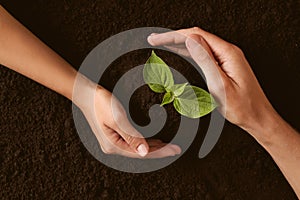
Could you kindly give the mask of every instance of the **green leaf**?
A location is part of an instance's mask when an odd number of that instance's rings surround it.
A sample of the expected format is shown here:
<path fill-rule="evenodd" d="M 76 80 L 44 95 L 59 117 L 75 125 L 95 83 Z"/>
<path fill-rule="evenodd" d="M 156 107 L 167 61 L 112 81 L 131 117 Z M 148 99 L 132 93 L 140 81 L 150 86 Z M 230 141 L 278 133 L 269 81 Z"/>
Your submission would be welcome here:
<path fill-rule="evenodd" d="M 166 90 L 172 92 L 174 95 L 175 96 L 177 97 L 181 95 L 183 92 L 188 83 L 185 83 L 181 84 L 176 84 L 168 88 L 166 88 Z"/>
<path fill-rule="evenodd" d="M 157 93 L 164 93 L 165 91 L 165 90 L 164 86 L 158 84 L 154 84 L 150 83 L 148 85 L 152 91 L 156 92 Z"/>
<path fill-rule="evenodd" d="M 172 92 L 169 92 L 165 93 L 165 94 L 163 98 L 162 103 L 159 105 L 162 106 L 168 104 L 172 102 L 173 102 L 174 98 L 174 96 Z"/>
<path fill-rule="evenodd" d="M 149 86 L 154 92 L 161 93 L 165 92 L 165 88 L 170 87 L 174 85 L 174 81 L 172 73 L 170 69 L 167 64 L 152 51 L 152 53 L 145 65 L 143 71 L 143 75 L 145 83 L 149 85 Z"/>
<path fill-rule="evenodd" d="M 166 92 L 164 96 L 162 101 L 161 106 L 168 104 L 172 102 L 176 110 L 181 114 L 187 117 L 194 118 L 198 118 L 203 116 L 209 113 L 217 107 L 216 103 L 210 94 L 204 90 L 195 86 L 186 85 L 189 83 L 177 84 L 174 85 L 174 81 L 172 73 L 170 69 L 167 64 L 152 51 L 152 53 L 145 65 L 143 71 L 143 75 L 145 83 L 149 86 L 151 90 L 157 93 L 162 93 Z"/>
<path fill-rule="evenodd" d="M 178 97 L 175 98 L 173 104 L 176 110 L 181 114 L 187 117 L 192 118 L 198 118 L 203 116 L 211 112 L 216 108 L 216 104 L 213 98 L 209 93 L 202 89 L 195 86 L 186 86 L 183 93 Z"/>

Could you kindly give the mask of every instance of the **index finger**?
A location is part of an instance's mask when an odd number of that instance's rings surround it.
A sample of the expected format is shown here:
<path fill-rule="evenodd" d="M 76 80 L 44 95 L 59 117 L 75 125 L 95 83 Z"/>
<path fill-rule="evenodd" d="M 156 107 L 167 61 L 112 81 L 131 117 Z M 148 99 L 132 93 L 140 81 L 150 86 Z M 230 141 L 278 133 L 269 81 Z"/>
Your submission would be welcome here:
<path fill-rule="evenodd" d="M 154 33 L 150 35 L 147 39 L 148 43 L 152 45 L 153 46 L 170 45 L 177 44 L 181 44 L 185 42 L 187 35 L 183 33 L 186 31 L 180 30 L 178 31 L 174 31 L 163 33 L 158 34 Z"/>
<path fill-rule="evenodd" d="M 192 27 L 194 28 L 183 29 L 175 31 L 171 31 L 169 32 L 156 34 L 156 33 L 150 35 L 147 39 L 149 43 L 150 44 L 154 46 L 166 45 L 177 44 L 185 43 L 186 38 L 187 40 L 188 35 L 195 34 L 202 36 L 205 39 L 212 51 L 216 56 L 220 56 L 224 54 L 228 49 L 230 47 L 230 43 L 229 43 L 217 36 L 202 29 L 197 27 Z"/>
<path fill-rule="evenodd" d="M 156 146 L 151 146 L 149 150 L 149 153 L 145 156 L 141 156 L 135 152 L 125 143 L 121 144 L 118 144 L 118 148 L 116 148 L 116 150 L 115 154 L 118 154 L 126 157 L 135 158 L 146 159 L 163 158 L 177 155 L 181 153 L 181 149 L 178 145 L 172 144 L 163 143 L 159 144 Z"/>

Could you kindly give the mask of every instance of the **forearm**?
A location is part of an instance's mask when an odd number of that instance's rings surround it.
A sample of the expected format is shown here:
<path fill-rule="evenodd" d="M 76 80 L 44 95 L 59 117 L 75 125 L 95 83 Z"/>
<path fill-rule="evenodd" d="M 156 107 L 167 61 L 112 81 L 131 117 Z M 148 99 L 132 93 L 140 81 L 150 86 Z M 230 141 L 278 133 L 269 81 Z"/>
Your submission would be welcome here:
<path fill-rule="evenodd" d="M 0 64 L 1 64 L 36 81 L 45 86 L 61 94 L 69 99 L 72 99 L 72 95 L 73 87 L 76 75 L 76 70 L 71 67 L 68 63 L 42 42 L 21 24 L 16 20 L 4 9 L 0 5 Z"/>
<path fill-rule="evenodd" d="M 295 130 L 287 123 L 276 113 L 272 112 L 267 116 L 265 120 L 261 125 L 256 127 L 248 132 L 267 150 L 282 172 L 294 190 L 297 196 L 300 198 L 300 134 Z"/>

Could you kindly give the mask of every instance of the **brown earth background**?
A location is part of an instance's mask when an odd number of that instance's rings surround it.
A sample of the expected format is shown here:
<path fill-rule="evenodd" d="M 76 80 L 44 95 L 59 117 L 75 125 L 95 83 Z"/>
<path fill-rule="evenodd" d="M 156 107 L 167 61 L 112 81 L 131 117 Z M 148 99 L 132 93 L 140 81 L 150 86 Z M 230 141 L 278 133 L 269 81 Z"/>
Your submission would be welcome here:
<path fill-rule="evenodd" d="M 153 172 L 141 174 L 135 174 L 120 172 L 107 167 L 96 160 L 86 149 L 81 142 L 74 126 L 70 101 L 50 90 L 4 67 L 0 68 L 0 199 L 222 199 L 226 200 L 233 199 L 284 199 L 291 200 L 297 198 L 278 168 L 264 149 L 257 144 L 254 139 L 238 127 L 226 122 L 222 135 L 213 151 L 203 159 L 198 159 L 198 153 L 210 118 L 202 118 L 197 137 L 188 151 L 175 162 L 166 168 Z M 88 52 L 100 42 L 113 35 L 132 28 L 151 26 L 177 29 L 198 26 L 216 34 L 242 48 L 269 99 L 277 110 L 291 125 L 300 130 L 299 116 L 300 112 L 299 104 L 300 100 L 299 90 L 300 76 L 299 62 L 300 48 L 300 0 L 294 0 L 250 0 L 199 1 L 192 0 L 184 1 L 162 0 L 129 1 L 115 0 L 97 1 L 79 0 L 30 0 L 26 1 L 0 0 L 2 5 L 35 34 L 74 66 L 78 68 Z M 100 83 L 111 90 L 120 76 L 132 67 L 144 63 L 149 55 L 150 50 L 141 50 L 124 55 L 113 63 Z M 130 113 L 137 124 L 146 125 L 148 121 L 146 113 L 151 104 L 160 103 L 161 97 L 152 93 L 145 85 L 137 90 L 131 100 Z M 181 59 L 167 52 L 158 52 L 173 67 L 187 76 L 192 84 L 205 87 L 201 77 Z M 172 137 L 172 132 L 176 131 L 179 117 L 172 107 L 166 106 L 170 118 L 158 137 L 168 140 Z"/>

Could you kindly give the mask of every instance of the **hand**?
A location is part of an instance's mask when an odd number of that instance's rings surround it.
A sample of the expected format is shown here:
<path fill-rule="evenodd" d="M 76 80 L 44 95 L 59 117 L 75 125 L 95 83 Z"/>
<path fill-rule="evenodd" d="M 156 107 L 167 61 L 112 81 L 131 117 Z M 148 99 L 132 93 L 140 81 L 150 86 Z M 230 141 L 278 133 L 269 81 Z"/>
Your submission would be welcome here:
<path fill-rule="evenodd" d="M 244 129 L 248 132 L 268 151 L 283 173 L 293 188 L 298 197 L 300 197 L 300 172 L 299 168 L 300 160 L 300 152 L 299 148 L 300 142 L 300 135 L 278 115 L 264 94 L 242 51 L 238 47 L 223 40 L 218 37 L 199 28 L 192 28 L 159 34 L 153 34 L 148 37 L 148 41 L 152 46 L 162 45 L 182 55 L 192 57 L 196 63 L 200 66 L 206 78 L 208 87 L 210 91 L 217 100 L 220 105 L 219 110 L 228 120 Z"/>
<path fill-rule="evenodd" d="M 82 76 L 77 77 L 77 89 L 73 90 L 75 95 L 73 99 L 74 103 L 79 106 L 86 118 L 99 143 L 103 152 L 107 154 L 117 154 L 129 157 L 138 158 L 160 158 L 169 156 L 173 156 L 180 153 L 181 151 L 180 147 L 176 145 L 163 143 L 161 140 L 155 139 L 144 139 L 142 135 L 131 125 L 127 117 L 124 109 L 118 100 L 107 90 L 91 82 Z M 81 91 L 80 94 L 76 95 L 77 91 Z"/>
<path fill-rule="evenodd" d="M 152 34 L 148 37 L 148 41 L 151 45 L 156 46 L 163 45 L 171 50 L 183 55 L 192 57 L 201 68 L 206 78 L 208 87 L 210 91 L 217 100 L 220 105 L 219 110 L 229 121 L 249 131 L 255 127 L 261 126 L 269 114 L 275 112 L 271 105 L 264 94 L 242 51 L 236 46 L 225 41 L 214 35 L 196 27 L 197 28 L 184 29 L 176 31 L 158 34 Z"/>

